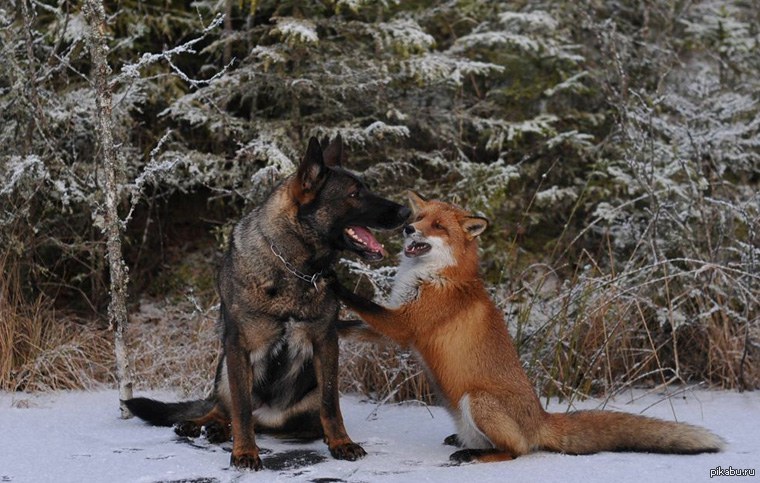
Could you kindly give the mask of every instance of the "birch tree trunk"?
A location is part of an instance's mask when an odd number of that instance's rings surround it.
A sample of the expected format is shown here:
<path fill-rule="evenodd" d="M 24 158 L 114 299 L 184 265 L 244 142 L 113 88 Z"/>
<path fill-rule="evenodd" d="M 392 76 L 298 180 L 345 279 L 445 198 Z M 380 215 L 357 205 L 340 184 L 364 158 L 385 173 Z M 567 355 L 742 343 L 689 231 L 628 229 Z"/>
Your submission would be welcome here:
<path fill-rule="evenodd" d="M 110 289 L 111 295 L 108 309 L 109 327 L 114 331 L 117 378 L 119 390 L 121 417 L 127 418 L 132 416 L 122 401 L 132 398 L 132 383 L 130 365 L 124 338 L 127 321 L 126 301 L 128 274 L 122 255 L 121 234 L 121 221 L 118 215 L 118 190 L 117 173 L 121 172 L 120 159 L 117 155 L 113 139 L 112 96 L 108 81 L 111 70 L 107 61 L 108 47 L 106 39 L 107 29 L 105 11 L 102 0 L 84 0 L 83 10 L 89 27 L 88 36 L 90 53 L 92 61 L 92 76 L 96 90 L 97 123 L 105 178 L 105 229 L 107 240 L 107 254 L 110 270 Z"/>

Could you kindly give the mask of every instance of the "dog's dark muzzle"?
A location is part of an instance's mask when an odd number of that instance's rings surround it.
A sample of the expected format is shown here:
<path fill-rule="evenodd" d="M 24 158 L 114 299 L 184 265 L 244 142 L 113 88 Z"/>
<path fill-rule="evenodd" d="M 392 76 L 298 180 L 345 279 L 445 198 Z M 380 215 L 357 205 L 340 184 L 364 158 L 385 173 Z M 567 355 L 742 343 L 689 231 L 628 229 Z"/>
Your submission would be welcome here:
<path fill-rule="evenodd" d="M 397 228 L 405 224 L 411 214 L 411 210 L 405 206 L 378 197 L 376 204 L 374 220 L 368 226 L 372 228 L 383 229 L 392 229 Z"/>
<path fill-rule="evenodd" d="M 411 209 L 405 206 L 401 206 L 398 213 L 398 218 L 399 216 L 400 221 L 399 225 L 402 225 L 406 223 L 411 215 Z"/>

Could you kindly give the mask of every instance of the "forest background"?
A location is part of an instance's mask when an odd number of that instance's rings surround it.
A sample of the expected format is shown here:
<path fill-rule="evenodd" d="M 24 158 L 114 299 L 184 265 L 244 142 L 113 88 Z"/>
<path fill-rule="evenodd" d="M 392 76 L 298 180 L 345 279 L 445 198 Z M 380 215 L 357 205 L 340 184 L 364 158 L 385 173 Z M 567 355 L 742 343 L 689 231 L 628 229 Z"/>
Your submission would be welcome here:
<path fill-rule="evenodd" d="M 264 198 L 273 185 L 294 170 L 310 136 L 342 136 L 349 149 L 349 167 L 363 174 L 373 189 L 400 202 L 406 189 L 460 204 L 492 220 L 481 241 L 482 270 L 537 388 L 544 395 L 610 394 L 628 387 L 683 383 L 742 390 L 760 388 L 760 31 L 760 12 L 752 1 L 431 1 L 357 0 L 291 1 L 122 1 L 105 1 L 108 76 L 116 150 L 118 222 L 129 279 L 127 340 L 136 388 L 180 387 L 186 394 L 203 395 L 210 385 L 217 355 L 215 265 L 233 223 Z M 61 0 L 5 0 L 0 13 L 0 389 L 25 391 L 94 387 L 115 382 L 113 336 L 107 313 L 110 295 L 106 237 L 106 183 L 87 21 L 80 2 Z M 430 399 L 429 386 L 411 356 L 393 346 L 379 347 L 342 342 L 342 387 L 381 400 Z M 380 267 L 342 259 L 341 276 L 363 293 L 383 298 L 394 270 L 392 256 Z M 388 233 L 384 240 L 391 254 L 400 249 L 400 236 Z"/>

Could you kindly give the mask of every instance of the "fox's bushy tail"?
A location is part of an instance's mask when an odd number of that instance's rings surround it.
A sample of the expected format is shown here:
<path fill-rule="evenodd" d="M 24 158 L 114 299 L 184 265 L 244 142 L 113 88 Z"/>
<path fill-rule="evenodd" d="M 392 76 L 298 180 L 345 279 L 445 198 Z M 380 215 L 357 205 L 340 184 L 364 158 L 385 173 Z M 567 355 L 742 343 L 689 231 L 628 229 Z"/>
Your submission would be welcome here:
<path fill-rule="evenodd" d="M 177 423 L 198 419 L 209 413 L 214 407 L 214 403 L 209 400 L 197 400 L 171 403 L 167 403 L 152 399 L 140 397 L 126 400 L 125 404 L 130 411 L 136 416 L 154 426 L 171 426 Z"/>
<path fill-rule="evenodd" d="M 578 411 L 565 414 L 549 414 L 542 432 L 541 445 L 545 449 L 571 454 L 587 454 L 605 451 L 630 451 L 681 454 L 690 454 L 718 452 L 724 448 L 724 440 L 706 429 L 688 424 L 666 421 L 644 416 L 612 411 Z"/>

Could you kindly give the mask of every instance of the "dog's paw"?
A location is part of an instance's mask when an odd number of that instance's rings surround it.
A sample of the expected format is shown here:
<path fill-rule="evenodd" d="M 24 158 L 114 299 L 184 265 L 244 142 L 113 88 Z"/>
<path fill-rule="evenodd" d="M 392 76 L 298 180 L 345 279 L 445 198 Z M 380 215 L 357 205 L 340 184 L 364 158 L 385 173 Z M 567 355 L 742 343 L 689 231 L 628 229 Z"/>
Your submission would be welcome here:
<path fill-rule="evenodd" d="M 346 443 L 330 447 L 331 454 L 334 458 L 343 460 L 354 461 L 363 457 L 368 453 L 359 445 L 352 442 Z"/>
<path fill-rule="evenodd" d="M 258 448 L 256 448 L 252 451 L 242 451 L 237 453 L 233 450 L 230 461 L 231 466 L 241 470 L 252 470 L 259 471 L 264 467 L 258 453 Z"/>
<path fill-rule="evenodd" d="M 448 436 L 444 439 L 443 444 L 446 445 L 450 446 L 461 447 L 463 446 L 458 436 L 459 435 L 455 433 Z"/>
<path fill-rule="evenodd" d="M 179 436 L 193 438 L 198 438 L 201 434 L 201 427 L 193 422 L 191 421 L 185 421 L 174 424 L 174 428 L 175 433 Z"/>

